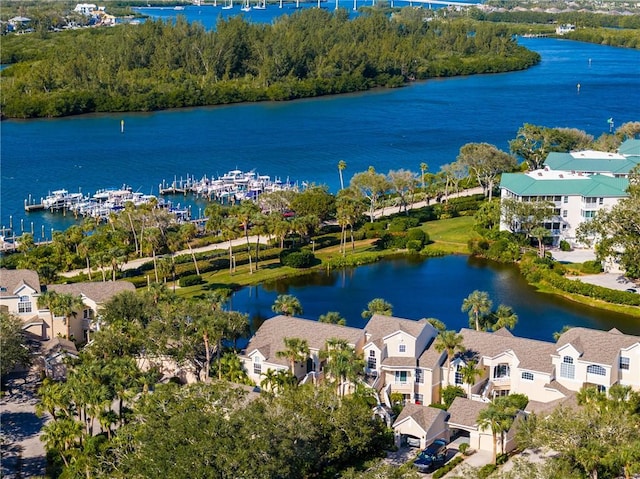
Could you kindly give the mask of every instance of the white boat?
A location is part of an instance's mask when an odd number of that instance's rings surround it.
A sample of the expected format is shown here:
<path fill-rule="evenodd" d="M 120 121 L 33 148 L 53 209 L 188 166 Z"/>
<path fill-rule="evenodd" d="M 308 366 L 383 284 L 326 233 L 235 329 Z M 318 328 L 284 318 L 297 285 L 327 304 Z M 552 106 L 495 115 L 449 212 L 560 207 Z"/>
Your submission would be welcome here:
<path fill-rule="evenodd" d="M 251 7 L 249 3 L 249 0 L 246 0 L 246 1 L 241 8 L 241 10 L 247 12 L 251 10 Z"/>
<path fill-rule="evenodd" d="M 260 10 L 265 10 L 266 8 L 266 0 L 258 0 L 256 4 L 253 8 L 253 9 Z"/>
<path fill-rule="evenodd" d="M 176 6 L 175 5 L 174 10 L 176 10 L 180 11 L 185 9 L 185 7 L 183 6 Z"/>
<path fill-rule="evenodd" d="M 232 9 L 233 9 L 233 0 L 230 0 L 230 3 L 228 4 L 226 4 L 221 8 L 225 10 Z"/>

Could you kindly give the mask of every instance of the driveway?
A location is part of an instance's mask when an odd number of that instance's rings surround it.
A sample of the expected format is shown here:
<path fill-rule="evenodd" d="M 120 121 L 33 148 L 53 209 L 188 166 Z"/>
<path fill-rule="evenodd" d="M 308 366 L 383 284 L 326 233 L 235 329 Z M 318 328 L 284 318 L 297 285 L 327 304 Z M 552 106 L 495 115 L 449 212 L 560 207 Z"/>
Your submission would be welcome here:
<path fill-rule="evenodd" d="M 46 417 L 40 418 L 35 415 L 35 406 L 37 402 L 35 393 L 40 384 L 39 374 L 33 367 L 31 370 L 10 374 L 5 382 L 5 393 L 0 399 L 0 417 L 2 444 L 1 465 L 1 477 L 7 479 L 15 479 L 31 477 L 44 476 L 46 471 L 46 455 L 44 445 L 39 439 L 42 426 L 48 421 Z"/>

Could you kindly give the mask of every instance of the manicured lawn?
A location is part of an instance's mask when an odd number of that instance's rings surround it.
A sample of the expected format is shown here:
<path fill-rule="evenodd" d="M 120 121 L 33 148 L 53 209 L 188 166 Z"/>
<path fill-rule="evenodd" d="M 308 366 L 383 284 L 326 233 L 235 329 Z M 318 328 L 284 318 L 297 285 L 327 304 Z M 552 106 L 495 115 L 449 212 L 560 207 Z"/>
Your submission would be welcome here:
<path fill-rule="evenodd" d="M 463 216 L 454 218 L 427 222 L 421 226 L 429 235 L 433 243 L 427 248 L 439 250 L 448 253 L 468 254 L 467 242 L 471 237 L 476 236 L 473 230 L 473 226 L 474 220 L 472 216 Z"/>

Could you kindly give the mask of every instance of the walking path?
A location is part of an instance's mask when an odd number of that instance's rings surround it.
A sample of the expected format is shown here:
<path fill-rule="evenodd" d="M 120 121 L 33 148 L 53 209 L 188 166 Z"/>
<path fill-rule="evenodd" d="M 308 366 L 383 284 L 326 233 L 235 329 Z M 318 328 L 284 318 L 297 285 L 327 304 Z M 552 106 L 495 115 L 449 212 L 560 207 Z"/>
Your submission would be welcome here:
<path fill-rule="evenodd" d="M 35 406 L 37 402 L 36 391 L 40 384 L 40 375 L 34 367 L 29 370 L 17 373 L 11 373 L 5 381 L 7 391 L 0 399 L 0 420 L 2 432 L 1 437 L 1 469 L 0 478 L 11 479 L 44 476 L 46 472 L 46 455 L 44 445 L 40 440 L 42 426 L 47 422 L 48 417 L 38 418 L 35 413 Z"/>
<path fill-rule="evenodd" d="M 398 206 L 389 206 L 375 210 L 373 215 L 374 219 L 377 219 L 399 213 L 403 210 L 399 204 Z M 229 249 L 229 241 L 220 242 L 196 248 L 193 248 L 193 253 L 197 253 Z M 144 264 L 152 261 L 152 258 L 146 257 L 132 260 L 124 264 L 120 269 L 124 271 L 138 268 Z M 475 195 L 484 193 L 481 187 L 477 187 L 450 194 L 448 198 L 455 198 Z M 71 278 L 83 273 L 88 275 L 88 269 L 86 268 L 57 273 L 59 276 Z M 267 244 L 269 239 L 265 236 L 257 236 L 253 235 L 248 238 L 250 243 L 255 244 L 259 239 L 260 244 Z M 408 210 L 416 209 L 428 206 L 427 200 L 424 200 L 408 205 Z M 247 240 L 243 237 L 231 241 L 232 247 L 246 244 Z M 173 257 L 192 254 L 191 250 L 182 250 L 172 254 Z M 443 197 L 441 201 L 445 201 L 446 197 Z M 431 204 L 435 203 L 434 199 Z"/>

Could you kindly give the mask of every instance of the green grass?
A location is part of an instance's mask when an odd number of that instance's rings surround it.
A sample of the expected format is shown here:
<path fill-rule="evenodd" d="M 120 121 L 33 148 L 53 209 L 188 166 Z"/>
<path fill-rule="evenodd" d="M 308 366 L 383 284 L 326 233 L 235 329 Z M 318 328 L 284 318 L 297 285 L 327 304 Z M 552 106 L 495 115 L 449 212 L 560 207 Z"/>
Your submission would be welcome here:
<path fill-rule="evenodd" d="M 469 252 L 467 245 L 469 239 L 476 236 L 473 231 L 474 220 L 472 216 L 463 216 L 454 218 L 428 222 L 422 225 L 422 229 L 428 233 L 432 244 L 428 245 L 428 249 L 436 249 L 451 254 L 468 254 Z"/>

